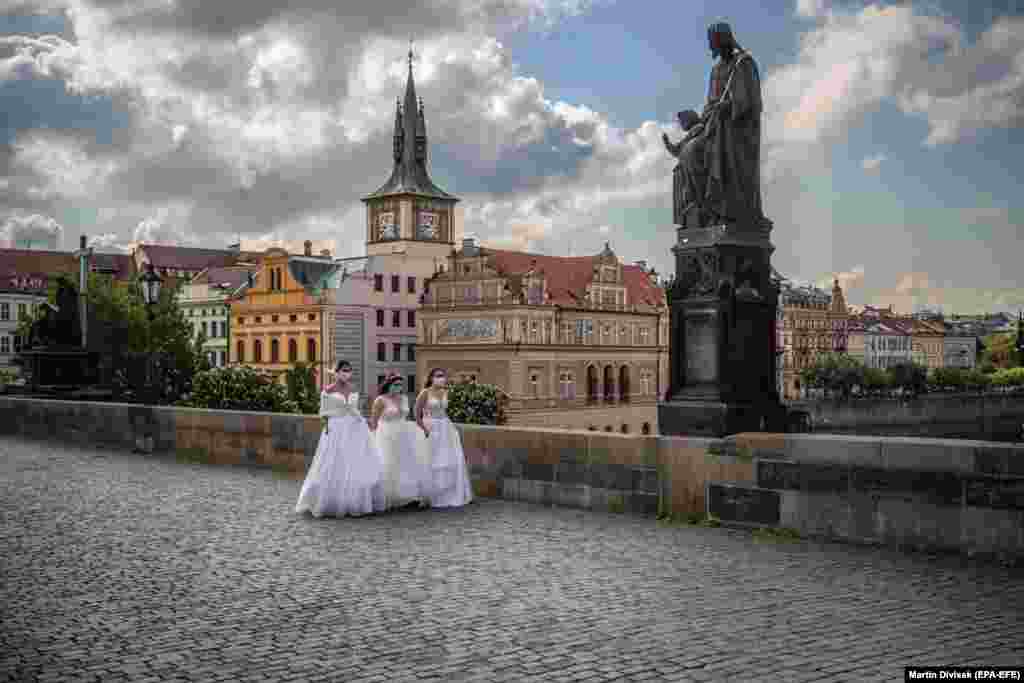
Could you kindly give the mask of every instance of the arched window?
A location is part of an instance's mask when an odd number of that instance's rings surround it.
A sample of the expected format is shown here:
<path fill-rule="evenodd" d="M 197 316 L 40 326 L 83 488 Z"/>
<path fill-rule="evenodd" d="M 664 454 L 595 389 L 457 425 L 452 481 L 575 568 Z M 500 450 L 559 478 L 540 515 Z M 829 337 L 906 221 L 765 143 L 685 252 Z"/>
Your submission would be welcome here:
<path fill-rule="evenodd" d="M 256 363 L 262 363 L 262 345 L 261 340 L 258 339 L 253 341 L 253 361 Z"/>
<path fill-rule="evenodd" d="M 651 426 L 649 422 L 644 422 L 641 431 L 643 435 L 650 435 L 651 433 Z"/>
<path fill-rule="evenodd" d="M 630 398 L 630 375 L 629 366 L 624 365 L 619 368 L 619 392 L 620 400 L 624 402 L 628 402 Z"/>
<path fill-rule="evenodd" d="M 243 341 L 239 340 L 236 344 L 236 362 L 241 363 L 245 363 L 245 346 Z"/>
<path fill-rule="evenodd" d="M 279 363 L 279 339 L 273 338 L 270 344 L 270 363 Z"/>
<path fill-rule="evenodd" d="M 288 359 L 290 363 L 295 363 L 298 359 L 298 354 L 297 343 L 295 339 L 288 339 Z"/>
<path fill-rule="evenodd" d="M 610 365 L 604 367 L 603 375 L 604 401 L 614 401 L 615 395 L 614 368 Z"/>
<path fill-rule="evenodd" d="M 614 429 L 612 425 L 606 425 L 604 432 L 610 433 L 614 431 Z"/>
<path fill-rule="evenodd" d="M 598 399 L 598 383 L 597 368 L 592 365 L 587 367 L 587 402 L 596 402 Z"/>
<path fill-rule="evenodd" d="M 317 347 L 316 340 L 310 337 L 307 341 L 307 362 L 315 362 L 317 359 Z"/>

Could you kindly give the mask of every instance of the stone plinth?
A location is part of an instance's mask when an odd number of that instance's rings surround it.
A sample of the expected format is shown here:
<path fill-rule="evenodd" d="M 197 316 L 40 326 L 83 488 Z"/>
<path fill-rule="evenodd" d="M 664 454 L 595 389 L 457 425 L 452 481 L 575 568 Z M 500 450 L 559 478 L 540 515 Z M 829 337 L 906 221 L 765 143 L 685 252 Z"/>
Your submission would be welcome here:
<path fill-rule="evenodd" d="M 776 389 L 775 325 L 778 290 L 771 277 L 770 256 L 774 249 L 769 238 L 772 225 L 765 219 L 756 225 L 677 229 L 678 241 L 673 248 L 676 258 L 676 280 L 672 293 L 670 383 L 669 400 L 659 406 L 659 429 L 663 434 L 720 436 L 737 432 L 784 428 L 784 414 Z"/>

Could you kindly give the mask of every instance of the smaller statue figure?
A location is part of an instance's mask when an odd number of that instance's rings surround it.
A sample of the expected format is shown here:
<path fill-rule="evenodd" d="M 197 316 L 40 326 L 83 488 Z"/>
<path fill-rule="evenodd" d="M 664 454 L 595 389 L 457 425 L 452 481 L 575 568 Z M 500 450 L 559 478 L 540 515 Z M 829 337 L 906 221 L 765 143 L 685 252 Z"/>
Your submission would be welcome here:
<path fill-rule="evenodd" d="M 672 143 L 667 134 L 663 133 L 663 142 L 669 153 L 679 160 L 673 172 L 673 223 L 687 228 L 686 214 L 700 208 L 700 197 L 695 195 L 695 189 L 687 180 L 685 161 L 686 147 L 691 144 L 699 145 L 706 128 L 699 115 L 693 110 L 685 110 L 677 113 L 677 118 L 685 136 L 677 143 Z"/>

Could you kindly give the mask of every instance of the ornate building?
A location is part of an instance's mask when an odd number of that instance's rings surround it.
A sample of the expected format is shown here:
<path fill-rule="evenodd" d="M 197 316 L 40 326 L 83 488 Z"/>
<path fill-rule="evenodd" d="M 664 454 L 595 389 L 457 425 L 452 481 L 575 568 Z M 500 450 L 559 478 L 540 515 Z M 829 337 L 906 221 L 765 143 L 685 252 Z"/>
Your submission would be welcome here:
<path fill-rule="evenodd" d="M 910 325 L 912 355 L 913 361 L 931 370 L 943 367 L 945 363 L 945 328 L 941 322 L 917 318 L 907 320 L 906 324 Z"/>
<path fill-rule="evenodd" d="M 803 389 L 799 375 L 801 370 L 813 365 L 823 353 L 847 353 L 849 349 L 849 315 L 842 289 L 835 279 L 831 294 L 817 287 L 794 286 L 785 281 L 781 283 L 780 299 L 783 312 L 783 374 L 782 378 L 783 398 L 796 399 L 803 395 Z"/>
<path fill-rule="evenodd" d="M 202 270 L 183 286 L 178 301 L 183 313 L 192 325 L 194 335 L 198 336 L 201 331 L 206 339 L 203 347 L 211 366 L 218 367 L 227 365 L 230 357 L 229 343 L 231 322 L 230 308 L 231 300 L 241 297 L 252 275 L 257 271 L 258 266 L 246 264 L 227 267 L 213 267 Z"/>
<path fill-rule="evenodd" d="M 454 381 L 475 381 L 498 385 L 510 398 L 507 412 L 510 424 L 639 433 L 657 433 L 657 400 L 668 388 L 668 311 L 663 290 L 654 281 L 652 273 L 641 266 L 622 264 L 608 245 L 595 257 L 558 257 L 482 248 L 470 237 L 448 261 L 447 267 L 430 281 L 430 290 L 420 311 L 417 365 L 420 378 L 435 366 L 446 369 Z"/>
<path fill-rule="evenodd" d="M 311 242 L 307 241 L 305 255 L 296 256 L 278 248 L 270 248 L 261 256 L 258 270 L 252 275 L 239 297 L 230 303 L 231 363 L 248 365 L 281 382 L 285 372 L 297 362 L 313 365 L 321 384 L 333 362 L 333 311 L 326 292 L 339 267 L 328 254 L 312 256 Z"/>

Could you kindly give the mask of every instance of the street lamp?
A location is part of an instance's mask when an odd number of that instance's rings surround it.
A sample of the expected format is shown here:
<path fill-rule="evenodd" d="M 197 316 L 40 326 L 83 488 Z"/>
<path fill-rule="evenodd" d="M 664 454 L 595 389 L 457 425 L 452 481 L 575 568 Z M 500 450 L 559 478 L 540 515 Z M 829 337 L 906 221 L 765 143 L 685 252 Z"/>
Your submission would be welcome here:
<path fill-rule="evenodd" d="M 152 263 L 147 263 L 145 271 L 139 278 L 139 284 L 142 296 L 147 310 L 148 317 L 150 324 L 154 320 L 155 314 L 154 307 L 159 300 L 159 296 L 163 280 L 154 270 Z M 146 386 L 151 392 L 152 404 L 156 403 L 157 392 L 153 384 L 153 368 L 154 352 L 150 350 L 146 365 Z M 152 327 L 150 327 L 150 335 L 152 332 Z"/>

